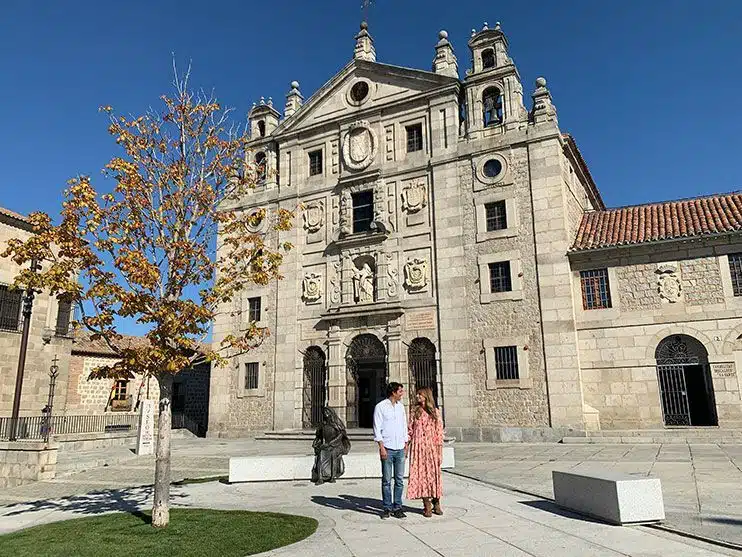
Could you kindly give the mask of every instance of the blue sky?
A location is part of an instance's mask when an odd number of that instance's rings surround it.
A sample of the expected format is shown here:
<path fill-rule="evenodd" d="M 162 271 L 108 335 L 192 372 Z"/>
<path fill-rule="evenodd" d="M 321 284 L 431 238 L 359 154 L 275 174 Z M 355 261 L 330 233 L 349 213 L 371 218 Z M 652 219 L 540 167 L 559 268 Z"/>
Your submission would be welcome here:
<path fill-rule="evenodd" d="M 547 76 L 563 131 L 573 133 L 608 204 L 612 206 L 742 189 L 742 174 L 737 163 L 742 152 L 738 98 L 742 85 L 742 2 L 708 0 L 702 3 L 679 0 L 600 2 L 586 0 L 513 2 L 377 0 L 369 19 L 379 61 L 429 70 L 439 29 L 446 29 L 458 55 L 462 75 L 470 60 L 466 43 L 472 28 L 501 21 L 529 98 L 536 76 Z M 171 87 L 171 51 L 183 65 L 192 59 L 194 85 L 215 89 L 219 98 L 242 118 L 260 95 L 270 96 L 282 107 L 291 80 L 298 80 L 306 98 L 350 60 L 360 17 L 360 0 L 331 0 L 267 2 L 158 0 L 36 2 L 4 0 L 0 34 L 0 65 L 5 101 L 0 106 L 0 205 L 25 213 L 39 209 L 56 214 L 66 180 L 79 173 L 100 176 L 100 168 L 118 151 L 106 132 L 106 120 L 96 109 L 106 103 L 125 113 L 141 113 Z"/>

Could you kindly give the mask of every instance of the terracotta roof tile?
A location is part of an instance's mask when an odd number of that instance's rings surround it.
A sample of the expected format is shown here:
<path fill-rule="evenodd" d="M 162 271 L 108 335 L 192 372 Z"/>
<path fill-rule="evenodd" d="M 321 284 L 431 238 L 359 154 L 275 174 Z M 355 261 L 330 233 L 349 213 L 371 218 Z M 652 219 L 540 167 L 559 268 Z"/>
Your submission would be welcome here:
<path fill-rule="evenodd" d="M 578 251 L 648 243 L 658 241 L 716 235 L 742 231 L 742 191 L 704 197 L 589 212 L 584 214 L 571 251 Z"/>

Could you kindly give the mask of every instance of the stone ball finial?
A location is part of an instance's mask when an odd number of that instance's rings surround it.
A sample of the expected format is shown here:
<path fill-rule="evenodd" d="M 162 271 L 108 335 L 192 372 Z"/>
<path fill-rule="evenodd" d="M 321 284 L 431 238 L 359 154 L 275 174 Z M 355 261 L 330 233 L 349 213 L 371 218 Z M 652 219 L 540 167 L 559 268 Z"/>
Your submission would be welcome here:
<path fill-rule="evenodd" d="M 269 97 L 267 102 L 268 106 L 272 106 L 273 104 L 272 97 Z"/>
<path fill-rule="evenodd" d="M 488 27 L 488 23 L 485 21 L 483 25 L 483 26 L 482 30 L 485 31 L 483 30 L 487 30 L 489 29 Z"/>
<path fill-rule="evenodd" d="M 472 37 L 476 35 L 477 33 L 476 29 L 472 28 L 471 33 L 471 35 Z"/>
<path fill-rule="evenodd" d="M 292 81 L 290 85 L 292 89 L 299 89 L 300 85 L 298 81 Z"/>
<path fill-rule="evenodd" d="M 444 40 L 448 38 L 448 34 L 447 31 L 443 30 L 442 29 L 439 33 L 439 39 Z"/>
<path fill-rule="evenodd" d="M 261 95 L 260 101 L 260 105 L 264 105 L 265 103 L 265 98 L 262 96 Z"/>
<path fill-rule="evenodd" d="M 536 80 L 536 86 L 539 88 L 546 87 L 547 83 L 547 80 L 543 77 L 538 77 Z"/>
<path fill-rule="evenodd" d="M 368 24 L 366 21 L 362 21 L 364 22 L 361 22 L 360 27 L 361 30 L 367 30 L 368 28 Z"/>
<path fill-rule="evenodd" d="M 501 30 L 501 24 L 499 21 L 497 22 L 496 23 L 495 29 L 497 30 Z"/>

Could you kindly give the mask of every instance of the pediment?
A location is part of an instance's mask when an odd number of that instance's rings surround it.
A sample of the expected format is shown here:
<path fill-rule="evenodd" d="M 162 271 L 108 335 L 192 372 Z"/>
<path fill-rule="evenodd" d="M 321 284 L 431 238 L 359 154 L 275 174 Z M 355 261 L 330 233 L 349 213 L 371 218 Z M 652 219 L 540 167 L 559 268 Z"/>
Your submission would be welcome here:
<path fill-rule="evenodd" d="M 307 101 L 294 115 L 287 119 L 274 131 L 274 135 L 316 126 L 354 114 L 398 102 L 457 83 L 457 79 L 428 72 L 360 60 L 353 60 L 314 94 Z M 368 94 L 361 102 L 355 102 L 349 92 L 359 80 L 368 83 Z"/>

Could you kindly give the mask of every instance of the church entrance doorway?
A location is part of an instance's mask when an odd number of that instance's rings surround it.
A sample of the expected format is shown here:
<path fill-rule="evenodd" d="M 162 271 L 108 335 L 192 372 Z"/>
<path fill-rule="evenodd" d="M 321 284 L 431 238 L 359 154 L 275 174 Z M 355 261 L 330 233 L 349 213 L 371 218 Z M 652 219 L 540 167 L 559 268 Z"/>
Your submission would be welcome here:
<path fill-rule="evenodd" d="M 346 422 L 348 427 L 373 428 L 373 414 L 375 405 L 384 398 L 387 379 L 387 365 L 386 350 L 383 343 L 373 335 L 363 334 L 354 338 L 349 347 L 346 358 L 347 370 L 347 413 Z"/>
<path fill-rule="evenodd" d="M 715 401 L 707 351 L 703 345 L 696 339 L 687 335 L 673 335 L 660 342 L 655 353 L 660 394 L 665 426 L 718 426 Z"/>

